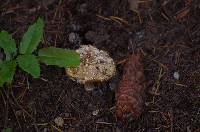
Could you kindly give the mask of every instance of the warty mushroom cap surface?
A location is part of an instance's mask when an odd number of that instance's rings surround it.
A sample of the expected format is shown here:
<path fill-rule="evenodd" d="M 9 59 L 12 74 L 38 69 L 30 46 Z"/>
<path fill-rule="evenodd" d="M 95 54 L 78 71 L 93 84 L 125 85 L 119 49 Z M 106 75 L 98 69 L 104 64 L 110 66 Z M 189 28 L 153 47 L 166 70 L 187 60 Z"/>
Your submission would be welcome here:
<path fill-rule="evenodd" d="M 100 50 L 95 47 L 91 45 L 83 45 L 78 49 L 76 50 L 80 55 L 81 62 L 79 66 L 75 68 L 66 68 L 66 72 L 68 76 L 80 83 L 83 84 L 91 83 L 96 82 L 101 82 L 109 79 L 114 76 L 116 71 L 116 67 L 114 62 L 113 60 L 106 51 Z"/>

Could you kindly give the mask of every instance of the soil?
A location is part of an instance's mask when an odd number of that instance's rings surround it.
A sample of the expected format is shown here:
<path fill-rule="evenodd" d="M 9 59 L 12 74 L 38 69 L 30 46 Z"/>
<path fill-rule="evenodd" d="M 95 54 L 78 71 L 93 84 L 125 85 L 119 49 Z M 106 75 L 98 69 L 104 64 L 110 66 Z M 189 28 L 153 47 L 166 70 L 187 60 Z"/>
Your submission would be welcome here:
<path fill-rule="evenodd" d="M 62 131 L 71 132 L 75 131 L 106 132 L 127 132 L 131 131 L 138 132 L 152 132 L 156 131 L 167 132 L 200 132 L 200 45 L 200 4 L 199 0 L 170 0 L 140 1 L 136 11 L 130 11 L 128 0 L 112 0 L 108 1 L 104 0 L 66 0 L 62 1 L 50 0 L 15 1 L 9 0 L 0 0 L 0 29 L 10 31 L 18 44 L 28 27 L 39 17 L 43 18 L 45 22 L 45 31 L 44 36 L 39 48 L 53 46 L 64 48 L 75 49 L 83 44 L 91 44 L 99 48 L 107 51 L 115 61 L 117 65 L 117 74 L 113 79 L 95 85 L 95 90 L 90 92 L 85 91 L 83 85 L 77 83 L 66 76 L 64 69 L 52 66 L 47 66 L 41 63 L 41 77 L 37 80 L 19 69 L 18 68 L 12 85 L 0 89 L 0 129 L 7 128 L 12 128 L 14 132 L 31 131 L 35 132 Z M 139 50 L 144 54 L 144 58 L 143 62 L 145 69 L 146 82 L 147 82 L 146 88 L 145 109 L 140 118 L 136 119 L 129 117 L 125 119 L 118 119 L 115 114 L 115 92 L 123 71 L 123 61 L 130 55 Z M 57 126 L 53 120 L 58 117 L 61 117 L 64 121 L 64 126 Z"/>

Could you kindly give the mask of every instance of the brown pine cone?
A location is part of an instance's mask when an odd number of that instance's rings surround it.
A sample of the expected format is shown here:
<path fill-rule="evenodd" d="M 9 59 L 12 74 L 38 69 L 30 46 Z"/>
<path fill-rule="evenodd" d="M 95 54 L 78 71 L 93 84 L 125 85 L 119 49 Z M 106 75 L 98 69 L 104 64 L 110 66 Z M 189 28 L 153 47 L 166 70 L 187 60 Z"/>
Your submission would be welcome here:
<path fill-rule="evenodd" d="M 144 71 L 143 66 L 141 63 L 141 55 L 139 54 L 135 55 L 134 53 L 128 60 L 124 67 L 124 73 L 122 79 L 119 83 L 119 85 L 118 89 L 116 93 L 116 113 L 117 117 L 122 118 L 130 114 L 135 118 L 139 117 L 141 114 L 143 110 L 144 103 L 143 99 L 145 86 L 144 83 Z"/>

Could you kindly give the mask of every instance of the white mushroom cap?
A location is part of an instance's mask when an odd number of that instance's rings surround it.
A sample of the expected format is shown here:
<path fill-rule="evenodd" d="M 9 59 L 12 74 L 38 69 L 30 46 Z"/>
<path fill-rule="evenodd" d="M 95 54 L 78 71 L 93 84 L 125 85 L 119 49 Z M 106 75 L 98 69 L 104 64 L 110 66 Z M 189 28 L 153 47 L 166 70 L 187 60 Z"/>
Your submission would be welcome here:
<path fill-rule="evenodd" d="M 104 81 L 109 79 L 115 75 L 116 69 L 115 64 L 113 60 L 108 54 L 106 51 L 100 50 L 95 47 L 91 45 L 83 45 L 78 49 L 75 51 L 81 54 L 80 55 L 81 62 L 79 66 L 75 68 L 66 68 L 66 72 L 68 76 L 69 76 L 73 79 L 82 84 L 86 84 L 95 82 L 99 82 Z"/>

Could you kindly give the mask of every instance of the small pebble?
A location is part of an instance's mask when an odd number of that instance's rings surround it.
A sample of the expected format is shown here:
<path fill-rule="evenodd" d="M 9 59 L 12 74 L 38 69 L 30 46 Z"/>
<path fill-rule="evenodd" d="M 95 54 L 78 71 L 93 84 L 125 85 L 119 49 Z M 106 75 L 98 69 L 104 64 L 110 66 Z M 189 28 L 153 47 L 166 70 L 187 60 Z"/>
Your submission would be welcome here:
<path fill-rule="evenodd" d="M 174 79 L 179 80 L 180 76 L 181 75 L 177 72 L 173 72 L 175 73 L 173 75 Z"/>
<path fill-rule="evenodd" d="M 80 31 L 81 27 L 79 24 L 71 24 L 70 28 L 74 31 L 77 31 L 75 32 Z"/>
<path fill-rule="evenodd" d="M 135 40 L 134 41 L 136 42 L 137 46 L 141 46 L 143 44 L 140 42 L 144 41 L 144 40 L 146 36 L 145 37 L 145 32 L 146 31 L 142 30 L 135 33 Z"/>
<path fill-rule="evenodd" d="M 88 12 L 87 11 L 87 5 L 88 4 L 84 3 L 80 5 L 79 11 L 82 13 Z"/>
<path fill-rule="evenodd" d="M 93 117 L 94 116 L 98 115 L 99 111 L 100 110 L 96 110 L 92 112 Z"/>
<path fill-rule="evenodd" d="M 68 37 L 69 41 L 70 42 L 77 45 L 80 45 L 82 41 L 81 38 L 78 33 L 71 32 L 73 33 L 70 33 Z"/>
<path fill-rule="evenodd" d="M 142 31 L 136 32 L 136 37 L 137 35 L 138 39 L 142 39 L 145 35 L 145 31 L 144 30 L 140 30 Z"/>

